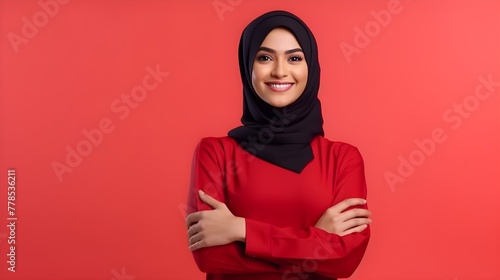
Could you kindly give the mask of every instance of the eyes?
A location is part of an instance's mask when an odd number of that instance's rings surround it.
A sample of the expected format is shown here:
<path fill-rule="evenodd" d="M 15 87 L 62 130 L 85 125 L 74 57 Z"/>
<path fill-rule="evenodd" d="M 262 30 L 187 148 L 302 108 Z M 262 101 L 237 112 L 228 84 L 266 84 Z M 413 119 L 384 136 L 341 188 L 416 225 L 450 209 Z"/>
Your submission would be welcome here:
<path fill-rule="evenodd" d="M 264 62 L 271 61 L 274 59 L 269 55 L 266 54 L 256 55 L 256 60 L 259 61 Z M 300 55 L 291 55 L 288 59 L 288 61 L 293 62 L 298 62 L 303 61 L 304 58 Z"/>

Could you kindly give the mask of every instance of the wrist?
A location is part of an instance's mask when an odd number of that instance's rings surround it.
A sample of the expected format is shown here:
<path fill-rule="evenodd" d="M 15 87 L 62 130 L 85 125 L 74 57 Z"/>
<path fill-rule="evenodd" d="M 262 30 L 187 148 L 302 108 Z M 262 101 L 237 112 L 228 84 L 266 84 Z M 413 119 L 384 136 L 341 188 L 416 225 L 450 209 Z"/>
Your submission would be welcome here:
<path fill-rule="evenodd" d="M 236 217 L 234 225 L 234 241 L 238 241 L 245 242 L 246 238 L 245 218 L 240 217 Z"/>

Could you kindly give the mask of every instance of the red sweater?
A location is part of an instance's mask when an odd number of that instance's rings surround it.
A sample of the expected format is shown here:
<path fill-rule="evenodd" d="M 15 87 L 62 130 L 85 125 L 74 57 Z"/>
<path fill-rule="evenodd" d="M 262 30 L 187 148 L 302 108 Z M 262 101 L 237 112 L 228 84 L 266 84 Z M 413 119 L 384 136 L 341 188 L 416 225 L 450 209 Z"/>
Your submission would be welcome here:
<path fill-rule="evenodd" d="M 284 169 L 253 156 L 241 148 L 235 140 L 227 137 L 204 137 L 198 145 L 194 154 L 188 203 L 187 213 L 213 209 L 200 200 L 197 193 L 199 188 L 216 199 L 225 203 L 234 215 L 245 218 L 246 234 L 246 242 L 234 242 L 226 245 L 204 248 L 193 251 L 193 256 L 200 270 L 207 273 L 207 280 L 244 280 L 248 279 L 257 280 L 318 280 L 350 277 L 359 264 L 367 247 L 370 234 L 370 226 L 360 233 L 350 234 L 342 237 L 327 232 L 314 226 L 326 209 L 348 198 L 358 197 L 366 198 L 366 188 L 363 159 L 357 148 L 346 143 L 331 141 L 321 136 L 315 137 L 311 144 L 314 157 L 300 174 Z"/>

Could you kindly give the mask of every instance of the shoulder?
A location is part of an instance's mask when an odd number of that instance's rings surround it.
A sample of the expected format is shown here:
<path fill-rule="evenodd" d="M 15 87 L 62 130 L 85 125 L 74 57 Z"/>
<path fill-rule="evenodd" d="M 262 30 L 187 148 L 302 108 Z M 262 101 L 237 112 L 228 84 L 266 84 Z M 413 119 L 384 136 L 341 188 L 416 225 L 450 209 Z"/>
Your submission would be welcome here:
<path fill-rule="evenodd" d="M 354 145 L 346 142 L 340 141 L 336 141 L 330 140 L 322 136 L 317 136 L 315 139 L 316 144 L 322 153 L 327 153 L 333 157 L 340 163 L 342 162 L 353 163 L 353 162 L 362 163 L 363 159 L 361 153 L 358 148 Z"/>
<path fill-rule="evenodd" d="M 209 137 L 204 137 L 198 142 L 196 150 L 201 151 L 214 153 L 221 154 L 226 152 L 229 150 L 233 150 L 237 143 L 234 139 L 228 136 L 224 136 L 218 137 L 211 136 Z"/>
<path fill-rule="evenodd" d="M 198 145 L 202 145 L 205 146 L 210 145 L 215 147 L 216 146 L 224 146 L 233 145 L 237 142 L 234 139 L 228 136 L 222 136 L 218 137 L 214 136 L 210 136 L 208 137 L 204 137 L 199 141 Z"/>
<path fill-rule="evenodd" d="M 193 164 L 201 164 L 205 166 L 204 168 L 213 168 L 214 170 L 218 168 L 221 169 L 227 162 L 226 158 L 229 150 L 234 150 L 235 140 L 227 136 L 222 137 L 204 137 L 200 139 L 196 146 L 194 150 L 193 160 Z"/>

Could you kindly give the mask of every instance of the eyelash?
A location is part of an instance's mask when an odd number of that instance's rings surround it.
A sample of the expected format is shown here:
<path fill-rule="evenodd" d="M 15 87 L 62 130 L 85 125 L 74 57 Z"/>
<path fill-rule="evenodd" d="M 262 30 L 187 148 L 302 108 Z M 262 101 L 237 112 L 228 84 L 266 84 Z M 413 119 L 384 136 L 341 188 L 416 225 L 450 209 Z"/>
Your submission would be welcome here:
<path fill-rule="evenodd" d="M 292 60 L 292 62 L 299 62 L 303 60 L 303 58 L 302 57 L 298 55 L 293 55 L 295 56 L 290 57 L 290 59 L 295 59 L 297 60 Z M 271 57 L 267 55 L 261 55 L 256 58 L 260 61 L 269 61 L 264 59 L 264 58 L 268 58 L 271 59 Z"/>

